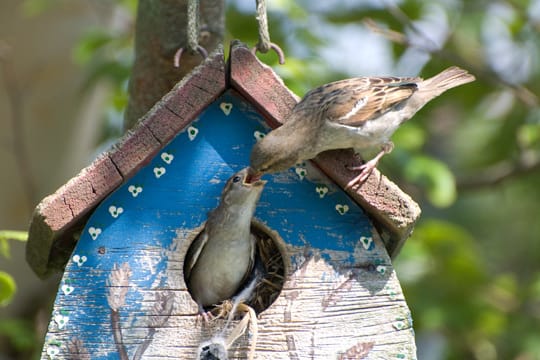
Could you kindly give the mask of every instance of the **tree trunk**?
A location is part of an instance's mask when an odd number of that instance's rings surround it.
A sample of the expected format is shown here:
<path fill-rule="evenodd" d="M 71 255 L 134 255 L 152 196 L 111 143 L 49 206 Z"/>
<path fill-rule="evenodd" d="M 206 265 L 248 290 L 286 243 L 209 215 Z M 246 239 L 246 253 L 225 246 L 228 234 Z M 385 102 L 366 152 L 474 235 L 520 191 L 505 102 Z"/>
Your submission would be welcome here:
<path fill-rule="evenodd" d="M 183 53 L 179 68 L 174 67 L 173 61 L 176 51 L 180 48 L 187 48 L 187 0 L 139 0 L 135 38 L 135 59 L 129 86 L 129 100 L 125 115 L 124 129 L 129 129 L 165 94 L 194 67 L 203 60 L 199 54 L 192 54 L 187 51 Z M 210 52 L 223 40 L 225 16 L 225 7 L 224 0 L 200 0 L 200 24 L 201 32 L 199 38 L 200 45 Z"/>

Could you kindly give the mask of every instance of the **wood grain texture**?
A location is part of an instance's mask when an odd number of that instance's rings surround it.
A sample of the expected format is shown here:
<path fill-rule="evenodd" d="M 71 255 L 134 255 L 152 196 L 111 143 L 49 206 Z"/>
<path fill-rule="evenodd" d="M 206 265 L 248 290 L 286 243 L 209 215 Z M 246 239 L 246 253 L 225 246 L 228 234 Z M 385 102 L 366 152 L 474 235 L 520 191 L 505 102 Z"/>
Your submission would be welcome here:
<path fill-rule="evenodd" d="M 416 221 L 421 214 L 421 210 L 417 203 L 415 202 L 394 183 L 376 169 L 360 187 L 346 190 L 348 194 L 364 208 L 375 220 L 380 225 L 379 229 L 390 257 L 395 258 L 413 230 Z M 350 171 L 346 165 L 361 166 L 361 159 L 355 156 L 352 150 L 329 151 L 319 154 L 315 160 L 320 168 L 327 174 L 332 174 L 332 179 L 340 186 L 344 188 L 350 180 L 356 176 L 358 172 Z"/>
<path fill-rule="evenodd" d="M 89 166 L 51 195 L 42 200 L 35 210 L 31 221 L 27 249 L 27 261 L 38 276 L 43 277 L 62 270 L 76 242 L 77 232 L 81 230 L 88 215 L 104 198 L 145 164 L 169 141 L 195 118 L 209 104 L 225 90 L 225 67 L 221 45 L 198 67 L 178 84 L 140 120 L 133 130 L 126 133 L 112 149 L 103 154 Z"/>
<path fill-rule="evenodd" d="M 231 90 L 219 97 L 185 130 L 179 133 L 144 166 L 102 201 L 88 219 L 68 263 L 59 287 L 42 353 L 42 359 L 89 359 L 97 360 L 114 359 L 195 359 L 200 347 L 214 343 L 219 344 L 241 323 L 238 319 L 229 323 L 222 318 L 205 325 L 197 317 L 197 305 L 192 299 L 184 280 L 183 266 L 187 250 L 204 225 L 208 212 L 215 208 L 226 180 L 248 162 L 250 149 L 259 138 L 258 133 L 269 131 L 262 116 L 236 92 Z M 258 316 L 256 343 L 254 327 L 250 325 L 245 333 L 228 346 L 228 359 L 246 359 L 251 345 L 255 342 L 255 359 L 415 359 L 415 348 L 411 317 L 392 264 L 378 231 L 362 208 L 316 167 L 307 162 L 281 173 L 269 175 L 254 217 L 277 235 L 287 271 L 284 285 L 276 300 Z"/>
<path fill-rule="evenodd" d="M 88 212 L 92 209 L 113 189 L 120 185 L 123 179 L 111 159 L 107 156 L 101 156 L 88 167 L 84 169 L 75 177 L 70 180 L 53 194 L 48 196 L 39 203 L 34 212 L 29 230 L 28 242 L 26 248 L 26 259 L 34 271 L 41 277 L 45 277 L 56 271 L 61 270 L 75 244 L 74 233 L 79 228 L 75 225 L 80 219 L 84 219 Z M 56 243 L 63 245 L 66 250 L 62 251 Z"/>
<path fill-rule="evenodd" d="M 266 118 L 270 126 L 274 128 L 287 121 L 287 116 L 300 99 L 284 86 L 282 81 L 271 68 L 260 62 L 247 47 L 239 42 L 232 42 L 231 47 L 231 56 L 229 60 L 231 82 L 231 86 L 250 101 Z M 376 170 L 365 183 L 354 190 L 346 190 L 380 224 L 385 245 L 391 257 L 396 257 L 406 240 L 410 235 L 421 212 L 418 205 L 396 185 Z M 343 151 L 339 150 L 326 152 L 315 159 L 315 163 L 342 188 L 358 174 L 347 170 L 346 165 L 357 164 L 360 160 L 354 156 L 353 151 Z"/>
<path fill-rule="evenodd" d="M 286 87 L 281 80 L 270 67 L 260 62 L 245 45 L 237 41 L 232 41 L 231 46 L 229 62 L 231 87 L 236 90 L 252 103 L 264 117 L 273 129 L 283 123 L 294 106 L 300 99 Z"/>

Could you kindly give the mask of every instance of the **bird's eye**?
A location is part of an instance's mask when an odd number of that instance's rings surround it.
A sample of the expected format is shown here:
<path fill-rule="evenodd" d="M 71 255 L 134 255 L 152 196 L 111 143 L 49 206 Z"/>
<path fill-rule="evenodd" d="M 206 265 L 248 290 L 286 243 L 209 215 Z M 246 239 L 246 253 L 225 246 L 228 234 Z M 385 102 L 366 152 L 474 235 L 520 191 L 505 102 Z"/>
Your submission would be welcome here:
<path fill-rule="evenodd" d="M 232 181 L 235 183 L 239 182 L 241 179 L 241 177 L 239 176 L 235 176 Z"/>

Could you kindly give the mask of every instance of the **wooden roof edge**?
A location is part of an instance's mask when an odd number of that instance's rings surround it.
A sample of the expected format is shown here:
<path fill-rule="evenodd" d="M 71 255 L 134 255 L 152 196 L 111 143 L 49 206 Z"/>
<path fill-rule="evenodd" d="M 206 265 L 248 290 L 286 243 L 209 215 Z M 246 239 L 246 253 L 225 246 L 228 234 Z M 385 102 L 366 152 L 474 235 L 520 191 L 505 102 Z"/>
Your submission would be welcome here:
<path fill-rule="evenodd" d="M 388 253 L 392 258 L 396 257 L 407 239 L 412 233 L 415 223 L 419 219 L 421 212 L 419 205 L 407 194 L 385 176 L 375 169 L 365 182 L 358 188 L 345 190 L 361 206 L 376 223 Z M 318 166 L 341 187 L 345 188 L 348 182 L 358 174 L 354 171 L 349 170 L 348 165 L 359 166 L 361 161 L 351 149 L 330 151 L 319 154 L 315 160 Z"/>
<path fill-rule="evenodd" d="M 259 61 L 258 59 L 247 46 L 239 41 L 236 40 L 231 42 L 230 53 L 228 62 L 230 81 L 230 86 L 253 104 L 257 109 L 266 119 L 270 126 L 274 128 L 282 124 L 292 109 L 300 99 L 299 97 L 286 87 L 282 80 L 274 71 L 271 67 Z"/>
<path fill-rule="evenodd" d="M 149 110 L 145 116 L 114 145 L 52 194 L 44 198 L 34 210 L 30 224 L 28 242 L 26 248 L 26 259 L 30 266 L 39 277 L 44 278 L 57 271 L 62 271 L 76 243 L 79 233 L 92 210 L 107 196 L 152 159 L 173 137 L 190 123 L 207 106 L 226 90 L 226 74 L 223 47 L 219 46 L 197 67 Z"/>
<path fill-rule="evenodd" d="M 238 41 L 232 41 L 230 55 L 228 63 L 231 87 L 237 91 L 251 102 L 266 118 L 270 126 L 274 128 L 283 123 L 299 98 L 286 87 L 280 77 L 267 65 L 259 61 L 247 46 Z M 349 195 L 367 211 L 370 216 L 382 227 L 380 231 L 387 250 L 391 258 L 396 256 L 406 240 L 410 235 L 421 212 L 418 204 L 414 201 L 396 185 L 379 172 L 375 170 L 365 183 L 356 190 L 346 190 Z M 345 165 L 355 163 L 359 161 L 350 150 L 329 151 L 319 155 L 315 160 L 318 166 L 334 181 L 343 188 L 357 174 L 348 170 Z"/>
<path fill-rule="evenodd" d="M 142 118 L 133 129 L 127 132 L 112 149 L 100 156 L 90 165 L 52 194 L 43 199 L 36 208 L 31 221 L 27 249 L 27 261 L 38 276 L 45 277 L 54 272 L 62 270 L 78 238 L 78 233 L 84 225 L 84 221 L 95 207 L 109 194 L 149 161 L 157 152 L 196 117 L 203 109 L 224 92 L 228 85 L 225 77 L 230 76 L 230 86 L 252 102 L 269 121 L 270 125 L 276 127 L 283 122 L 299 98 L 287 88 L 271 68 L 259 61 L 246 46 L 237 41 L 232 41 L 228 66 L 229 70 L 225 70 L 222 46 L 213 52 L 206 60 L 183 79 Z M 382 234 L 389 254 L 395 257 L 411 231 L 421 212 L 417 204 L 384 176 L 376 172 L 357 190 L 348 192 L 379 224 L 383 225 Z M 333 151 L 320 155 L 316 160 L 319 167 L 339 185 L 343 187 L 353 176 L 344 165 L 357 161 L 350 151 Z"/>

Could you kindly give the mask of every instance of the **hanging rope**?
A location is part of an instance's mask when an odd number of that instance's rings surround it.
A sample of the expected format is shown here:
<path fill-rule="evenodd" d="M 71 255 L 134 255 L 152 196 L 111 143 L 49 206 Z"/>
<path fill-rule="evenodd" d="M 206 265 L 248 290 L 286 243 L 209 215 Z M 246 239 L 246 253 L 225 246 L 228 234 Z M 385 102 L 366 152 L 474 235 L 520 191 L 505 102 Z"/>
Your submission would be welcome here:
<path fill-rule="evenodd" d="M 199 30 L 199 0 L 188 0 L 188 6 L 187 13 L 188 17 L 187 26 L 187 49 L 192 53 L 198 52 L 205 59 L 208 55 L 207 51 L 203 47 L 198 44 Z M 174 66 L 178 68 L 180 65 L 180 59 L 185 49 L 180 47 L 174 55 Z"/>
<path fill-rule="evenodd" d="M 280 65 L 285 63 L 285 57 L 283 52 L 280 47 L 276 44 L 271 42 L 268 29 L 267 13 L 266 6 L 266 0 L 256 0 L 257 12 L 257 16 L 259 35 L 259 41 L 253 49 L 253 54 L 257 51 L 263 53 L 267 53 L 271 48 L 277 53 L 279 60 Z"/>
<path fill-rule="evenodd" d="M 188 49 L 193 52 L 199 47 L 198 41 L 199 21 L 199 0 L 188 0 L 188 8 L 187 13 L 188 17 L 187 26 Z"/>

